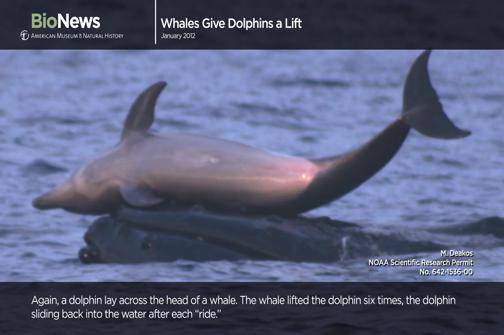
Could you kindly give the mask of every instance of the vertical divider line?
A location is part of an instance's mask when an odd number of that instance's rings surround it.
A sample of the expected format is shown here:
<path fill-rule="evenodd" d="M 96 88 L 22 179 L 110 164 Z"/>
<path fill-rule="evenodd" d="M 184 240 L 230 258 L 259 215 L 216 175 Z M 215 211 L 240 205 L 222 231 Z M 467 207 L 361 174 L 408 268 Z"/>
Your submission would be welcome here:
<path fill-rule="evenodd" d="M 157 0 L 154 0 L 154 44 L 157 45 Z"/>

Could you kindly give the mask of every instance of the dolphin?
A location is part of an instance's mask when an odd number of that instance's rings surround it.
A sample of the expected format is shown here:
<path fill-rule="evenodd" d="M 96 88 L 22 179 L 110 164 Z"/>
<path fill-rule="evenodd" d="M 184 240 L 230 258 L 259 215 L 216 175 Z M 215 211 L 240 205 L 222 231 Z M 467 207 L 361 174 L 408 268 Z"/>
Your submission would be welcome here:
<path fill-rule="evenodd" d="M 39 209 L 61 208 L 71 212 L 86 214 L 100 214 L 114 212 L 123 205 L 138 208 L 148 208 L 170 204 L 197 205 L 219 213 L 241 213 L 291 216 L 299 214 L 329 203 L 352 191 L 382 169 L 396 154 L 412 128 L 426 136 L 443 139 L 453 139 L 467 137 L 471 132 L 457 128 L 445 113 L 429 77 L 428 62 L 431 52 L 427 50 L 421 53 L 414 62 L 406 78 L 403 93 L 402 114 L 375 137 L 357 149 L 345 154 L 317 159 L 308 159 L 276 154 L 236 142 L 197 135 L 185 134 L 156 135 L 148 131 L 154 120 L 155 103 L 167 83 L 163 82 L 155 83 L 138 96 L 131 107 L 126 119 L 119 144 L 81 168 L 67 181 L 50 191 L 34 199 L 33 206 Z"/>

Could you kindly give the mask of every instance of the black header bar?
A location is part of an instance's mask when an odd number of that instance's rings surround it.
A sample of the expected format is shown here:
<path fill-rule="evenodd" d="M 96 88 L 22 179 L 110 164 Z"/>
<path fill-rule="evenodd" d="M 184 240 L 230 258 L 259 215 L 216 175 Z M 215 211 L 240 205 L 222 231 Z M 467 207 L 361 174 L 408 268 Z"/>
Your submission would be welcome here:
<path fill-rule="evenodd" d="M 22 0 L 13 2 L 2 1 L 0 5 L 0 44 L 2 49 L 426 49 L 504 49 L 504 2 L 497 0 L 424 0 L 420 1 L 402 0 L 377 1 L 373 0 L 211 0 L 151 0 L 143 1 L 121 0 L 53 0 L 49 1 L 31 0 Z"/>

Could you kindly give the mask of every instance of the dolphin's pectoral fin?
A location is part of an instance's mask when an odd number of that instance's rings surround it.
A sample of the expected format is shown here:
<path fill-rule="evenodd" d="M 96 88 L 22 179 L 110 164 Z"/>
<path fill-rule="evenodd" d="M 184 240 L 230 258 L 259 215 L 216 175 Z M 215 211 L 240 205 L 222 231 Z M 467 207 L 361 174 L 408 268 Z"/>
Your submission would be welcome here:
<path fill-rule="evenodd" d="M 140 208 L 150 207 L 163 203 L 164 199 L 157 196 L 148 188 L 137 187 L 129 185 L 124 185 L 119 188 L 122 197 L 126 203 L 134 207 L 142 207 Z"/>
<path fill-rule="evenodd" d="M 130 132 L 146 132 L 152 124 L 154 120 L 154 112 L 157 99 L 166 85 L 166 82 L 162 81 L 152 85 L 139 95 L 132 105 L 125 121 L 123 131 L 121 136 L 121 140 L 125 139 Z"/>

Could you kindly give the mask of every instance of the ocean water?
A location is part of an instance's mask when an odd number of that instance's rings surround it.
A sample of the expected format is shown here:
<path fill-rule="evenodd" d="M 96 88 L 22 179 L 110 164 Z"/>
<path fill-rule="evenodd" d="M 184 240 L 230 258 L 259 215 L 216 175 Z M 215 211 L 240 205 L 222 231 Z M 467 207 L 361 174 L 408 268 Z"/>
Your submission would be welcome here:
<path fill-rule="evenodd" d="M 319 157 L 340 153 L 364 143 L 395 119 L 401 110 L 403 79 L 418 51 L 1 51 L 0 56 L 0 228 L 0 281 L 333 281 L 504 280 L 504 191 L 504 127 L 504 51 L 434 51 L 430 64 L 431 76 L 447 112 L 457 125 L 474 133 L 467 139 L 446 141 L 430 139 L 413 131 L 397 156 L 378 174 L 359 188 L 339 200 L 304 215 L 314 218 L 324 216 L 357 224 L 371 234 L 396 234 L 401 244 L 411 241 L 431 241 L 453 249 L 474 250 L 474 276 L 422 278 L 410 268 L 373 268 L 368 266 L 368 257 L 354 257 L 333 263 L 303 263 L 270 261 L 202 262 L 177 261 L 165 263 L 123 264 L 82 264 L 76 255 L 84 244 L 83 235 L 95 218 L 60 211 L 39 211 L 31 207 L 31 199 L 63 180 L 83 163 L 116 144 L 129 106 L 139 92 L 155 81 L 165 80 L 169 85 L 158 101 L 155 132 L 189 132 L 234 140 L 277 152 L 306 157 Z M 422 251 L 406 254 L 390 252 L 391 246 L 386 253 L 391 256 L 436 259 L 440 252 Z M 376 256 L 383 256 L 382 250 L 376 250 Z"/>

